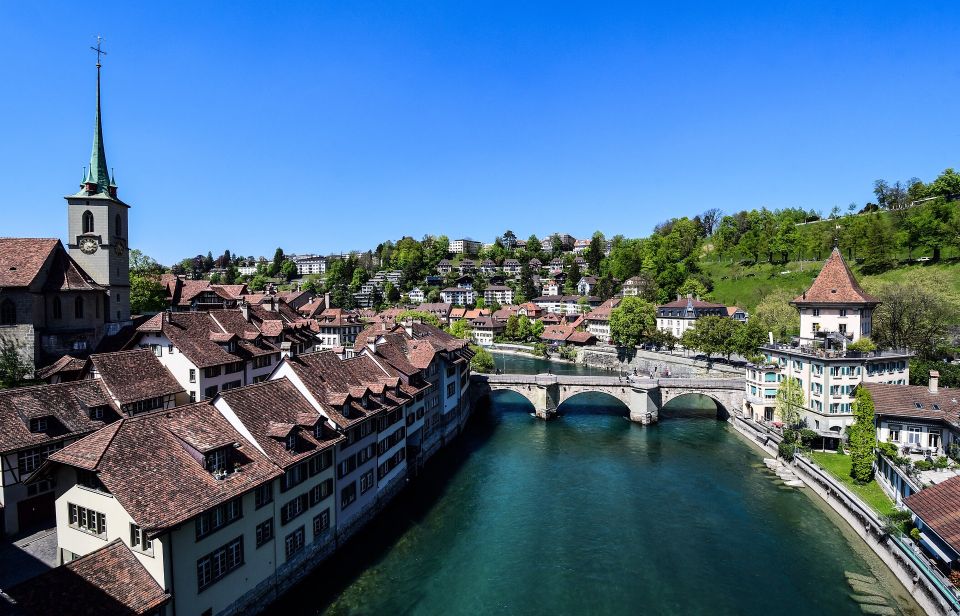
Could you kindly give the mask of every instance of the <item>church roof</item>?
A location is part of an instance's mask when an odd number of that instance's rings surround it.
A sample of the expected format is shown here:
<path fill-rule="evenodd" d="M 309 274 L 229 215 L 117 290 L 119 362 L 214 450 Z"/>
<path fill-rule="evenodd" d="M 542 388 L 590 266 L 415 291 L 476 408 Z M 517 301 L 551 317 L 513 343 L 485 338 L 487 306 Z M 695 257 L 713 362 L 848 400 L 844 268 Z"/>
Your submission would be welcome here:
<path fill-rule="evenodd" d="M 842 304 L 846 303 L 861 304 L 879 304 L 879 300 L 863 291 L 837 248 L 834 248 L 830 256 L 814 281 L 807 291 L 793 300 L 793 304 Z"/>
<path fill-rule="evenodd" d="M 45 291 L 68 290 L 97 290 L 102 289 L 66 252 L 58 239 L 48 238 L 0 238 L 0 288 L 29 287 L 40 281 Z M 43 280 L 37 281 L 48 261 L 50 265 Z"/>

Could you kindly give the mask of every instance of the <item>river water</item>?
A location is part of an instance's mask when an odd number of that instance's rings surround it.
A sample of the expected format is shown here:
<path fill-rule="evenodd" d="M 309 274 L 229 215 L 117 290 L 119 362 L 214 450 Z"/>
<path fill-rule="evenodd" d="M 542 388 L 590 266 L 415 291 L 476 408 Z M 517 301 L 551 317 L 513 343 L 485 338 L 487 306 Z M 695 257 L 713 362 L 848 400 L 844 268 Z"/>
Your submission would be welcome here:
<path fill-rule="evenodd" d="M 414 614 L 435 615 L 516 614 L 862 614 L 843 575 L 848 571 L 876 578 L 900 614 L 920 613 L 906 600 L 892 598 L 905 592 L 886 578 L 882 565 L 826 511 L 802 492 L 784 487 L 760 465 L 760 458 L 728 424 L 714 420 L 715 410 L 709 399 L 690 397 L 664 408 L 659 424 L 643 427 L 626 421 L 623 408 L 601 396 L 584 395 L 561 406 L 562 418 L 548 423 L 530 417 L 530 405 L 514 393 L 495 394 L 489 409 L 480 409 L 462 438 L 432 461 L 424 473 L 366 529 L 270 609 L 273 614 Z M 514 371 L 585 372 L 578 366 L 540 363 L 532 359 L 497 356 L 499 368 Z"/>

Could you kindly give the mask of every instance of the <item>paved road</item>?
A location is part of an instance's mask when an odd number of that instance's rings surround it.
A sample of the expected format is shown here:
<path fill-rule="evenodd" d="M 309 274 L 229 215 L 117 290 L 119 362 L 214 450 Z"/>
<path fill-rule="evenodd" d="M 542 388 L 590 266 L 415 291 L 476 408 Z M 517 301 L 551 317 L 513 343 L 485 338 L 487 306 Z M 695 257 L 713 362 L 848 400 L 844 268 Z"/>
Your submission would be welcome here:
<path fill-rule="evenodd" d="M 6 589 L 18 583 L 40 574 L 56 566 L 57 558 L 57 538 L 55 526 L 15 538 L 12 542 L 7 540 L 0 541 L 0 589 Z"/>

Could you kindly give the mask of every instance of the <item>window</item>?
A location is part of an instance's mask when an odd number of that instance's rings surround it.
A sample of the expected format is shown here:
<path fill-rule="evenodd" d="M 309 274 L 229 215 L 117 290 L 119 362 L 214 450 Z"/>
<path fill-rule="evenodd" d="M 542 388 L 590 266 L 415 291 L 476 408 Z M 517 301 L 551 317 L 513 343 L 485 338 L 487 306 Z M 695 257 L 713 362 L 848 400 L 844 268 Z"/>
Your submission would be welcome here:
<path fill-rule="evenodd" d="M 18 469 L 21 475 L 21 479 L 24 479 L 23 475 L 34 472 L 46 459 L 50 454 L 62 448 L 62 444 L 58 443 L 25 450 L 18 452 Z"/>
<path fill-rule="evenodd" d="M 288 451 L 295 451 L 297 446 L 297 435 L 295 432 L 291 432 L 286 439 L 285 446 Z"/>
<path fill-rule="evenodd" d="M 34 433 L 44 433 L 48 431 L 49 423 L 47 417 L 36 418 L 30 419 L 29 426 L 30 431 Z"/>
<path fill-rule="evenodd" d="M 330 510 L 328 508 L 313 518 L 313 535 L 315 539 L 330 528 Z"/>
<path fill-rule="evenodd" d="M 92 213 L 88 210 L 83 213 L 82 218 L 82 233 L 93 233 L 95 229 L 94 228 L 94 218 Z"/>
<path fill-rule="evenodd" d="M 345 509 L 356 500 L 357 495 L 356 488 L 356 482 L 351 482 L 350 484 L 344 487 L 341 491 L 341 509 Z"/>
<path fill-rule="evenodd" d="M 197 402 L 196 401 L 196 391 L 192 389 L 189 393 L 189 399 L 191 403 Z"/>
<path fill-rule="evenodd" d="M 122 235 L 122 228 L 121 217 L 118 213 L 115 217 L 115 223 L 114 227 L 115 235 L 120 236 Z"/>
<path fill-rule="evenodd" d="M 269 518 L 256 527 L 256 547 L 260 547 L 272 539 L 274 535 L 273 524 L 273 518 Z"/>
<path fill-rule="evenodd" d="M 189 368 L 189 382 L 192 383 L 196 383 L 196 369 L 191 368 L 190 370 Z"/>
<path fill-rule="evenodd" d="M 840 309 L 840 313 L 839 316 L 842 317 L 846 317 L 847 315 L 847 309 L 843 308 L 845 309 Z"/>
<path fill-rule="evenodd" d="M 217 506 L 199 515 L 196 519 L 196 539 L 199 540 L 235 521 L 242 517 L 242 505 L 241 498 L 237 497 L 226 503 Z"/>
<path fill-rule="evenodd" d="M 82 297 L 79 296 L 75 298 L 75 318 L 80 319 L 84 318 L 84 302 Z"/>
<path fill-rule="evenodd" d="M 68 523 L 71 527 L 90 534 L 106 539 L 107 534 L 106 530 L 105 515 L 102 513 L 76 505 L 72 503 L 68 503 Z"/>
<path fill-rule="evenodd" d="M 328 479 L 312 488 L 309 495 L 310 499 L 310 506 L 313 507 L 332 494 L 333 488 L 333 479 Z"/>
<path fill-rule="evenodd" d="M 361 495 L 367 491 L 374 486 L 374 474 L 372 469 L 362 475 L 360 481 L 361 491 Z"/>
<path fill-rule="evenodd" d="M 309 475 L 313 476 L 332 466 L 333 457 L 331 450 L 327 450 L 318 455 L 313 456 L 308 462 L 309 468 Z M 319 427 L 322 424 L 318 424 Z"/>
<path fill-rule="evenodd" d="M 216 396 L 219 388 L 215 385 L 208 387 L 204 389 L 204 399 L 208 399 L 212 398 Z"/>
<path fill-rule="evenodd" d="M 16 308 L 13 302 L 9 299 L 4 299 L 0 304 L 0 324 L 5 325 L 12 325 L 16 323 Z"/>
<path fill-rule="evenodd" d="M 921 442 L 921 435 L 922 431 L 921 427 L 917 426 L 909 426 L 908 429 L 907 440 L 908 444 L 912 445 L 919 446 Z"/>
<path fill-rule="evenodd" d="M 217 365 L 219 366 L 215 366 L 204 368 L 204 378 L 211 378 L 216 377 L 221 375 L 221 366 Z"/>
<path fill-rule="evenodd" d="M 820 310 L 819 308 L 816 308 L 812 309 L 812 316 L 817 317 L 821 316 L 820 315 Z"/>
<path fill-rule="evenodd" d="M 301 550 L 302 550 L 305 544 L 305 527 L 301 526 L 296 530 L 288 535 L 285 540 L 285 552 L 287 560 L 294 555 Z"/>
<path fill-rule="evenodd" d="M 258 509 L 273 501 L 273 483 L 271 482 L 257 487 L 255 490 L 255 508 Z"/>
<path fill-rule="evenodd" d="M 152 540 L 146 536 L 141 527 L 140 527 L 132 523 L 130 525 L 130 547 L 146 554 L 153 554 Z"/>
<path fill-rule="evenodd" d="M 228 458 L 228 452 L 226 448 L 221 447 L 206 454 L 205 459 L 205 464 L 206 470 L 212 473 L 227 470 Z"/>
<path fill-rule="evenodd" d="M 308 476 L 307 462 L 301 462 L 294 466 L 287 469 L 281 479 L 281 492 L 284 492 L 303 482 Z"/>
<path fill-rule="evenodd" d="M 456 390 L 456 384 L 452 382 L 447 384 L 447 388 L 446 389 L 448 398 L 453 396 L 455 394 Z"/>
<path fill-rule="evenodd" d="M 234 539 L 225 545 L 197 560 L 197 569 L 198 593 L 224 577 L 229 573 L 243 565 L 244 561 L 243 546 L 243 540 L 242 536 Z"/>
<path fill-rule="evenodd" d="M 52 310 L 54 319 L 62 319 L 62 308 L 61 301 L 59 297 L 54 297 L 52 303 Z"/>
<path fill-rule="evenodd" d="M 281 509 L 281 524 L 285 525 L 305 512 L 308 506 L 307 504 L 308 498 L 306 494 L 302 494 L 287 502 Z"/>
<path fill-rule="evenodd" d="M 103 484 L 95 472 L 83 469 L 77 469 L 77 482 L 80 486 L 103 493 L 110 493 Z"/>

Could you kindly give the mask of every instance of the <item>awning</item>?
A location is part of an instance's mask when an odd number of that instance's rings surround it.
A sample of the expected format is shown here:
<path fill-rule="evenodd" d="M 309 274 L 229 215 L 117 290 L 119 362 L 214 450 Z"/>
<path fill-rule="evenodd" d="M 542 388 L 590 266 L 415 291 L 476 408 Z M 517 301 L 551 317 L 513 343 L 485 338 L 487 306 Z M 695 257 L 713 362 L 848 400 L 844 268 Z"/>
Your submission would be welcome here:
<path fill-rule="evenodd" d="M 950 556 L 941 549 L 937 545 L 934 541 L 929 539 L 926 534 L 921 532 L 920 537 L 920 544 L 930 552 L 946 564 L 953 562 L 957 558 Z"/>

